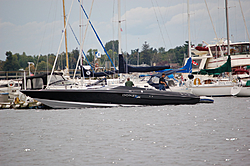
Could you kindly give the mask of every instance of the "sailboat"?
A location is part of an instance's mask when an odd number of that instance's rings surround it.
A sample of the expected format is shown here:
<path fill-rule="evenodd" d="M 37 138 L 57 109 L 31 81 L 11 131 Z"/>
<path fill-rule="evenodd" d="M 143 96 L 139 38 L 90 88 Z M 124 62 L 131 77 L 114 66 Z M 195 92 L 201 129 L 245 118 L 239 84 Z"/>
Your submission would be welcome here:
<path fill-rule="evenodd" d="M 226 80 L 224 81 L 218 79 L 214 79 L 208 78 L 206 80 L 202 80 L 198 77 L 195 78 L 195 80 L 193 76 L 186 83 L 189 88 L 190 88 L 192 93 L 199 96 L 227 96 L 236 95 L 240 92 L 241 88 L 240 86 L 239 86 L 235 83 L 231 81 Z M 211 69 L 202 69 L 197 73 L 200 74 L 216 75 L 226 72 L 231 72 L 231 63 L 230 48 L 228 20 L 228 13 L 227 8 L 228 10 L 227 4 L 227 0 L 226 1 L 225 5 L 226 11 L 227 31 L 227 47 L 228 45 L 227 52 L 227 58 L 228 56 L 226 63 L 221 66 L 217 68 Z M 200 51 L 208 50 L 204 48 Z"/>

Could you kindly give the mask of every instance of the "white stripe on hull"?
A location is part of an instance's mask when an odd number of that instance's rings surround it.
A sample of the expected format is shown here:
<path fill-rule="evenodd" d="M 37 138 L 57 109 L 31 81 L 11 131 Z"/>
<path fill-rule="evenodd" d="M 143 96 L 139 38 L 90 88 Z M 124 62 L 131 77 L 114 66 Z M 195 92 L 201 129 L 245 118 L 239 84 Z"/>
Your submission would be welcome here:
<path fill-rule="evenodd" d="M 120 106 L 129 107 L 134 106 L 132 107 L 137 106 L 141 106 L 139 105 L 134 105 L 118 104 L 112 104 L 96 103 L 79 102 L 66 101 L 52 100 L 43 99 L 35 98 L 34 99 L 38 101 L 39 101 L 44 104 L 52 108 L 76 108 L 93 107 L 116 107 Z"/>

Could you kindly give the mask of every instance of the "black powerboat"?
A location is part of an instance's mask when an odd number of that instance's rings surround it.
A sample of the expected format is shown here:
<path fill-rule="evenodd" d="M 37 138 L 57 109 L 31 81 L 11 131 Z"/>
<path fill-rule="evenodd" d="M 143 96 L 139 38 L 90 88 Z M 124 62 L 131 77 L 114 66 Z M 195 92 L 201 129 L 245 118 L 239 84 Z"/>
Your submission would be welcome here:
<path fill-rule="evenodd" d="M 132 106 L 153 105 L 151 106 L 160 105 L 166 105 L 191 104 L 195 104 L 199 102 L 200 98 L 192 94 L 167 91 L 163 91 L 132 87 L 118 86 L 108 86 L 100 88 L 76 89 L 75 88 L 69 89 L 52 89 L 30 90 L 22 90 L 22 94 L 23 93 L 37 100 L 50 107 L 55 108 L 70 108 L 93 107 L 107 107 L 128 106 Z"/>
<path fill-rule="evenodd" d="M 44 74 L 39 76 L 27 77 L 26 84 L 26 91 L 23 85 L 21 92 L 48 106 L 52 108 L 71 108 L 94 107 L 107 107 L 128 106 L 159 105 L 163 105 L 194 104 L 198 103 L 200 99 L 199 97 L 192 94 L 167 91 L 161 91 L 153 89 L 148 89 L 135 87 L 117 86 L 107 86 L 104 79 L 96 81 L 96 83 L 86 86 L 82 86 L 70 81 L 66 80 L 61 74 L 53 75 L 53 83 L 51 83 L 49 87 L 46 87 L 48 75 Z M 25 84 L 24 81 L 23 79 L 23 84 Z"/>

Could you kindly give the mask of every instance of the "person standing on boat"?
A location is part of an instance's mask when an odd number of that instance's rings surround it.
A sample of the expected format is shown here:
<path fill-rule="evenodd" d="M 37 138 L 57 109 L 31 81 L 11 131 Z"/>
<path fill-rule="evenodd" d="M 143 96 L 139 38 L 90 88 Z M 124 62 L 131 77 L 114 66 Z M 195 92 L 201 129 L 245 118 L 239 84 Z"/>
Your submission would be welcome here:
<path fill-rule="evenodd" d="M 165 75 L 163 72 L 162 75 L 159 80 L 159 90 L 166 90 L 164 89 L 169 88 L 165 80 Z"/>
<path fill-rule="evenodd" d="M 134 86 L 133 82 L 129 80 L 131 79 L 129 78 L 127 78 L 127 80 L 125 84 L 125 86 L 130 87 Z"/>

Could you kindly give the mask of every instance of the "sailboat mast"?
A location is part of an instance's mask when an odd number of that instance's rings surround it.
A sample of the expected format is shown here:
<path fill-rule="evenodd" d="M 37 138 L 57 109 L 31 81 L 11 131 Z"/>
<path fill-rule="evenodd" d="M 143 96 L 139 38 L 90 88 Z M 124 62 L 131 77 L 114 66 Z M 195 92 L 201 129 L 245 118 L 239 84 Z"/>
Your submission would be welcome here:
<path fill-rule="evenodd" d="M 66 55 L 66 69 L 68 74 L 69 65 L 68 62 L 68 57 L 67 42 L 67 38 L 66 27 L 65 29 L 65 41 Z M 65 8 L 65 4 L 64 0 L 63 1 L 63 9 L 64 23 L 64 28 L 66 25 L 66 21 Z"/>
<path fill-rule="evenodd" d="M 122 54 L 121 49 L 121 20 L 120 5 L 120 0 L 118 0 L 118 54 L 121 55 Z"/>
<path fill-rule="evenodd" d="M 229 27 L 228 12 L 228 2 L 229 1 L 225 0 L 225 4 L 226 18 L 226 23 L 227 37 L 228 48 L 227 51 L 229 57 L 230 54 L 230 44 L 229 31 Z"/>
<path fill-rule="evenodd" d="M 190 28 L 190 17 L 189 4 L 189 0 L 187 0 L 187 8 L 188 22 L 188 57 L 191 57 L 191 45 L 190 40 L 191 42 Z"/>

